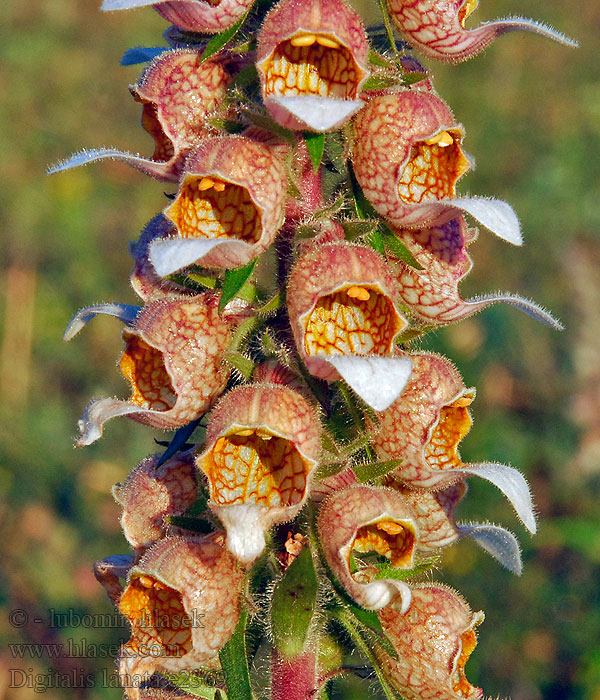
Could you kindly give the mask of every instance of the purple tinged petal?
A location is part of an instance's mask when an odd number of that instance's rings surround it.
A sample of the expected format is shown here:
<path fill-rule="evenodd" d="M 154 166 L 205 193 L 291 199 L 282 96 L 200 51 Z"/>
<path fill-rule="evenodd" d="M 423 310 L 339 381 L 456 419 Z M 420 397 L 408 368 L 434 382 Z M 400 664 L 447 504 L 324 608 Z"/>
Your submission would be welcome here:
<path fill-rule="evenodd" d="M 461 537 L 467 537 L 473 540 L 483 549 L 511 572 L 520 576 L 522 572 L 522 563 L 520 549 L 517 539 L 511 532 L 499 526 L 486 523 L 463 523 L 456 526 Z"/>
<path fill-rule="evenodd" d="M 122 321 L 125 325 L 132 326 L 142 307 L 124 304 L 108 303 L 86 307 L 77 312 L 70 322 L 65 330 L 63 337 L 63 341 L 69 341 L 73 338 L 97 315 L 106 315 L 115 317 Z"/>

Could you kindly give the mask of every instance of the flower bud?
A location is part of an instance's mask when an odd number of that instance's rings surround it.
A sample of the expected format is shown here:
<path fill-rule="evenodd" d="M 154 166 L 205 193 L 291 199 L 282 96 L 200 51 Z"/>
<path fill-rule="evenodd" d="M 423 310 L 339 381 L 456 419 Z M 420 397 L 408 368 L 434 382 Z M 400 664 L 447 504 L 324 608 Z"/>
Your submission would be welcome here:
<path fill-rule="evenodd" d="M 443 2 L 436 0 L 387 0 L 388 9 L 392 20 L 407 41 L 428 57 L 447 62 L 460 62 L 471 58 L 482 51 L 500 35 L 509 32 L 520 30 L 534 32 L 573 47 L 578 44 L 550 28 L 531 20 L 515 17 L 485 23 L 474 29 L 468 30 L 464 25 L 466 18 L 477 8 L 478 0 L 447 0 Z"/>
<path fill-rule="evenodd" d="M 143 105 L 141 125 L 155 139 L 155 150 L 151 160 L 113 149 L 94 149 L 85 151 L 52 168 L 49 172 L 56 172 L 104 158 L 109 158 L 123 161 L 142 172 L 158 179 L 177 182 L 180 176 L 184 161 L 192 147 L 197 145 L 210 133 L 209 118 L 225 97 L 231 77 L 220 61 L 212 60 L 201 61 L 201 52 L 193 49 L 176 49 L 163 52 L 149 64 L 138 83 L 130 87 L 133 97 Z"/>
<path fill-rule="evenodd" d="M 287 175 L 275 149 L 241 136 L 209 137 L 189 156 L 175 201 L 165 210 L 165 216 L 175 224 L 177 238 L 159 239 L 150 244 L 149 256 L 158 274 L 164 276 L 193 263 L 208 267 L 227 269 L 238 267 L 251 261 L 271 245 L 284 221 L 287 186 Z"/>
<path fill-rule="evenodd" d="M 441 584 L 416 585 L 412 589 L 412 600 L 407 612 L 400 610 L 392 603 L 379 612 L 378 616 L 384 631 L 397 652 L 398 658 L 393 660 L 380 646 L 376 646 L 375 652 L 389 682 L 406 700 L 480 700 L 484 696 L 482 690 L 471 685 L 466 678 L 464 667 L 477 642 L 474 628 L 484 620 L 483 612 L 473 613 L 465 601 L 456 593 Z"/>
<path fill-rule="evenodd" d="M 131 385 L 132 394 L 128 401 L 107 398 L 93 401 L 86 409 L 80 422 L 81 436 L 77 442 L 78 446 L 91 444 L 101 436 L 104 422 L 116 416 L 125 415 L 134 420 L 160 429 L 176 429 L 197 418 L 207 411 L 225 387 L 230 371 L 223 361 L 223 354 L 229 340 L 230 322 L 218 314 L 218 295 L 208 292 L 189 299 L 161 299 L 146 305 L 139 313 L 119 316 L 127 324 L 123 334 L 126 346 L 118 366 Z M 115 313 L 113 304 L 82 309 L 72 320 L 65 333 L 65 340 L 73 337 L 90 318 L 99 313 Z"/>
<path fill-rule="evenodd" d="M 298 514 L 307 499 L 314 469 L 320 453 L 320 424 L 312 407 L 301 395 L 287 387 L 267 384 L 253 384 L 234 388 L 221 399 L 211 415 L 207 430 L 205 451 L 197 459 L 197 466 L 207 475 L 210 491 L 209 507 L 223 523 L 227 531 L 227 547 L 243 564 L 248 564 L 261 554 L 265 546 L 264 533 L 274 524 L 290 520 Z"/>
<path fill-rule="evenodd" d="M 142 550 L 171 533 L 171 527 L 167 520 L 168 516 L 180 515 L 197 500 L 197 473 L 192 455 L 180 453 L 157 467 L 161 455 L 154 455 L 146 458 L 130 473 L 124 483 L 115 485 L 112 490 L 114 498 L 122 507 L 121 523 L 125 537 L 131 546 L 137 550 Z"/>
<path fill-rule="evenodd" d="M 456 198 L 455 183 L 471 166 L 471 162 L 463 153 L 461 146 L 463 131 L 444 102 L 432 94 L 416 90 L 405 90 L 397 93 L 375 97 L 356 117 L 353 162 L 354 172 L 365 194 L 374 208 L 394 225 L 400 227 L 415 227 L 440 225 L 455 217 L 462 211 L 466 211 L 501 238 L 517 245 L 522 241 L 518 220 L 511 207 L 502 201 L 479 198 Z"/>
<path fill-rule="evenodd" d="M 401 260 L 389 260 L 397 272 L 400 298 L 413 314 L 428 324 L 446 324 L 464 319 L 495 303 L 502 302 L 512 305 L 536 319 L 555 328 L 562 328 L 561 324 L 550 314 L 533 302 L 509 293 L 490 294 L 464 301 L 459 293 L 458 286 L 471 269 L 472 261 L 467 252 L 467 247 L 477 236 L 477 229 L 468 229 L 462 214 L 443 224 L 417 229 L 393 229 L 395 235 L 412 254 L 422 269 L 414 267 Z"/>
<path fill-rule="evenodd" d="M 263 102 L 275 120 L 286 128 L 322 132 L 340 127 L 349 117 L 364 105 L 358 98 L 362 84 L 369 74 L 368 43 L 360 16 L 342 0 L 317 0 L 313 2 L 298 2 L 294 0 L 282 0 L 268 13 L 258 37 L 257 67 L 261 83 Z"/>
<path fill-rule="evenodd" d="M 377 569 L 352 559 L 357 555 L 374 552 L 389 560 L 392 567 L 410 570 L 414 565 L 414 555 L 418 540 L 418 532 L 414 514 L 402 496 L 395 491 L 363 485 L 354 485 L 338 491 L 324 502 L 319 515 L 318 530 L 323 552 L 330 568 L 338 580 L 359 605 L 372 610 L 380 609 L 399 595 L 401 609 L 406 610 L 410 602 L 410 590 L 406 584 L 393 578 L 375 579 Z M 350 569 L 353 563 L 357 564 L 356 572 Z"/>
<path fill-rule="evenodd" d="M 410 379 L 402 395 L 385 411 L 378 415 L 378 425 L 373 427 L 372 445 L 378 457 L 383 460 L 402 460 L 402 464 L 388 476 L 391 481 L 414 488 L 437 490 L 475 475 L 489 480 L 505 494 L 528 529 L 535 533 L 535 520 L 529 487 L 521 474 L 515 468 L 495 463 L 463 464 L 458 452 L 458 445 L 473 423 L 468 408 L 475 396 L 475 390 L 466 388 L 459 374 L 449 360 L 431 353 L 410 354 L 413 369 Z"/>
<path fill-rule="evenodd" d="M 386 261 L 370 248 L 342 243 L 330 243 L 311 249 L 298 260 L 290 274 L 287 297 L 290 321 L 297 349 L 311 374 L 329 381 L 335 381 L 342 376 L 355 391 L 376 410 L 383 410 L 399 395 L 406 383 L 410 370 L 409 362 L 392 357 L 395 338 L 408 325 L 398 308 L 398 289 Z"/>
<path fill-rule="evenodd" d="M 161 540 L 152 547 L 129 572 L 127 585 L 118 603 L 119 610 L 128 620 L 131 626 L 131 637 L 120 649 L 119 672 L 123 686 L 138 689 L 156 672 L 172 673 L 204 667 L 219 666 L 218 653 L 235 630 L 240 610 L 239 596 L 244 573 L 223 546 L 223 535 L 218 532 L 201 538 L 172 537 Z"/>

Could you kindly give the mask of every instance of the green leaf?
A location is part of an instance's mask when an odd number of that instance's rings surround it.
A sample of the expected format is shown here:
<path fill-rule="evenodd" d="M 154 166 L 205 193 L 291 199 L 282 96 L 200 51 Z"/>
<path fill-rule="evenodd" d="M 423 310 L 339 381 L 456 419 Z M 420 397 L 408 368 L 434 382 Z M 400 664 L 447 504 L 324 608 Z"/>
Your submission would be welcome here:
<path fill-rule="evenodd" d="M 373 50 L 369 50 L 368 59 L 370 63 L 374 65 L 391 69 L 395 68 L 394 64 L 379 53 Z"/>
<path fill-rule="evenodd" d="M 364 90 L 379 90 L 395 86 L 403 83 L 403 79 L 401 77 L 378 75 L 371 75 L 364 83 L 361 89 Z"/>
<path fill-rule="evenodd" d="M 418 82 L 419 82 L 427 77 L 427 73 L 408 73 L 402 76 L 402 84 L 405 86 L 409 86 Z"/>
<path fill-rule="evenodd" d="M 255 362 L 238 352 L 230 351 L 225 353 L 224 358 L 227 362 L 240 372 L 247 380 L 251 379 L 255 366 Z"/>
<path fill-rule="evenodd" d="M 378 222 L 369 220 L 350 220 L 341 222 L 341 224 L 344 229 L 346 240 L 351 241 L 363 237 L 368 236 L 377 230 Z"/>
<path fill-rule="evenodd" d="M 359 482 L 363 483 L 379 479 L 404 464 L 404 460 L 392 460 L 386 461 L 373 462 L 356 465 L 353 468 Z"/>
<path fill-rule="evenodd" d="M 304 132 L 303 135 L 312 164 L 315 173 L 317 173 L 321 164 L 325 147 L 325 134 L 323 133 Z"/>
<path fill-rule="evenodd" d="M 237 700 L 253 700 L 249 671 L 247 662 L 245 632 L 248 614 L 246 611 L 242 611 L 235 631 L 229 640 L 220 651 L 219 656 L 226 683 L 228 696 Z"/>
<path fill-rule="evenodd" d="M 177 430 L 173 438 L 165 451 L 161 456 L 156 464 L 156 468 L 160 467 L 163 464 L 170 458 L 178 452 L 187 441 L 201 421 L 200 417 Z"/>
<path fill-rule="evenodd" d="M 245 126 L 239 122 L 232 120 L 217 118 L 213 119 L 209 119 L 209 123 L 216 128 L 225 131 L 230 134 L 237 134 L 242 132 L 245 128 Z"/>
<path fill-rule="evenodd" d="M 215 279 L 215 278 L 200 274 L 194 273 L 188 273 L 187 277 L 198 284 L 210 289 L 216 289 L 218 280 Z"/>
<path fill-rule="evenodd" d="M 242 89 L 257 82 L 258 80 L 258 72 L 255 64 L 250 64 L 242 69 L 235 77 L 232 83 L 232 87 L 234 87 Z"/>
<path fill-rule="evenodd" d="M 310 548 L 305 546 L 283 575 L 282 579 L 276 585 L 273 593 L 271 605 L 271 617 L 273 640 L 277 649 L 283 656 L 292 657 L 302 652 L 308 635 L 311 621 L 315 611 L 318 586 L 318 581 L 314 567 Z"/>
<path fill-rule="evenodd" d="M 268 313 L 276 311 L 281 307 L 282 303 L 282 294 L 280 290 L 276 294 L 261 307 L 258 309 L 257 313 Z"/>
<path fill-rule="evenodd" d="M 246 283 L 252 274 L 257 264 L 258 258 L 256 258 L 243 267 L 228 270 L 226 271 L 218 308 L 220 314 L 227 304 L 236 297 L 238 293 Z"/>
<path fill-rule="evenodd" d="M 396 257 L 415 269 L 422 270 L 424 269 L 417 261 L 409 250 L 393 233 L 387 226 L 383 225 L 382 237 L 385 247 Z"/>
<path fill-rule="evenodd" d="M 365 196 L 355 176 L 353 169 L 349 167 L 350 178 L 354 200 L 356 214 L 359 219 L 373 219 L 378 220 L 378 216 L 376 212 Z"/>
<path fill-rule="evenodd" d="M 385 257 L 385 248 L 382 235 L 380 229 L 376 229 L 369 234 L 368 239 L 369 245 L 377 252 L 381 255 Z"/>
<path fill-rule="evenodd" d="M 207 44 L 200 58 L 201 63 L 218 52 L 234 37 L 242 26 L 246 19 L 248 12 L 246 12 L 235 24 L 222 32 L 213 36 Z"/>
<path fill-rule="evenodd" d="M 345 168 L 345 150 L 346 146 L 343 138 L 339 132 L 327 132 L 326 137 L 325 154 L 329 159 L 336 170 L 340 173 L 344 172 Z"/>

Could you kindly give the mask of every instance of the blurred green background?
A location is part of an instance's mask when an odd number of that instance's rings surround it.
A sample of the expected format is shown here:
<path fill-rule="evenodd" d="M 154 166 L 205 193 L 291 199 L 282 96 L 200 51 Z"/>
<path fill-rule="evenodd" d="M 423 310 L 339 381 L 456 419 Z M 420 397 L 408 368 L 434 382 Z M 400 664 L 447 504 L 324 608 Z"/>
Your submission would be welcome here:
<path fill-rule="evenodd" d="M 479 394 L 472 408 L 475 422 L 461 449 L 464 461 L 505 461 L 523 470 L 532 484 L 540 519 L 539 535 L 530 539 L 502 498 L 489 484 L 472 482 L 461 517 L 501 522 L 516 532 L 522 541 L 525 570 L 521 579 L 510 575 L 466 541 L 448 552 L 440 578 L 463 592 L 473 608 L 487 611 L 478 646 L 467 667 L 469 679 L 490 695 L 522 700 L 600 700 L 600 380 L 600 245 L 600 85 L 598 74 L 600 4 L 528 0 L 487 0 L 472 21 L 518 13 L 545 21 L 581 42 L 576 51 L 524 33 L 502 37 L 482 56 L 458 67 L 434 65 L 436 86 L 467 130 L 466 148 L 476 159 L 479 168 L 462 180 L 460 190 L 507 199 L 521 216 L 526 243 L 521 249 L 507 246 L 484 231 L 470 250 L 476 266 L 462 288 L 465 296 L 501 289 L 514 291 L 544 304 L 564 321 L 567 330 L 556 334 L 510 308 L 494 307 L 471 320 L 441 331 L 426 344 L 450 355 Z M 60 340 L 67 321 L 79 307 L 101 301 L 137 302 L 127 283 L 131 265 L 126 244 L 163 205 L 163 185 L 110 161 L 46 179 L 46 166 L 84 147 L 105 145 L 150 154 L 151 140 L 139 127 L 139 111 L 126 86 L 137 79 L 141 67 L 119 67 L 119 58 L 129 46 L 161 44 L 165 23 L 149 9 L 125 13 L 99 14 L 96 0 L 10 0 L 4 3 L 0 42 L 0 179 L 1 264 L 0 297 L 0 516 L 2 524 L 0 590 L 0 700 L 25 700 L 40 696 L 30 682 L 37 674 L 72 673 L 86 686 L 87 674 L 102 673 L 89 688 L 47 689 L 46 698 L 119 698 L 121 692 L 112 685 L 113 659 L 98 656 L 125 636 L 124 628 L 50 627 L 51 612 L 107 613 L 112 610 L 90 570 L 93 560 L 126 550 L 110 488 L 153 449 L 153 431 L 122 419 L 109 423 L 105 439 L 84 450 L 72 449 L 78 416 L 91 397 L 128 393 L 114 366 L 122 348 L 118 322 L 100 318 L 67 347 Z M 7 643 L 48 643 L 83 639 L 102 646 L 77 658 L 15 658 Z M 19 628 L 9 612 L 24 609 L 30 622 Z"/>

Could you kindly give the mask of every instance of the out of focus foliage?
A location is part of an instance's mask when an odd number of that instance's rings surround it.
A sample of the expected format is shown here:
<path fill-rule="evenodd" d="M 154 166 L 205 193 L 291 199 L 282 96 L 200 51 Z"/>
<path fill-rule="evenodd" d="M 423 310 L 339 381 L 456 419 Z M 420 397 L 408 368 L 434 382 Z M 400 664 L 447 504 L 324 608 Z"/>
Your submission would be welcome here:
<path fill-rule="evenodd" d="M 119 322 L 99 318 L 67 347 L 60 340 L 65 324 L 79 307 L 99 301 L 137 302 L 127 283 L 130 267 L 127 244 L 162 206 L 164 186 L 120 165 L 106 162 L 46 179 L 45 166 L 83 147 L 109 145 L 150 154 L 152 141 L 139 127 L 139 110 L 126 89 L 138 76 L 140 67 L 119 67 L 119 58 L 129 46 L 159 44 L 166 24 L 151 10 L 100 15 L 95 0 L 37 0 L 5 3 L 0 41 L 0 152 L 2 156 L 0 203 L 2 266 L 0 310 L 0 472 L 3 574 L 0 585 L 0 694 L 7 700 L 38 698 L 34 687 L 9 688 L 34 674 L 69 673 L 91 687 L 47 690 L 46 698 L 119 698 L 111 660 L 123 633 L 110 617 L 100 629 L 82 625 L 50 628 L 59 613 L 108 613 L 112 610 L 90 571 L 93 560 L 126 550 L 109 488 L 153 449 L 153 431 L 128 421 L 110 423 L 105 439 L 82 451 L 71 448 L 77 419 L 91 397 L 128 392 L 114 365 L 121 349 Z M 470 251 L 476 264 L 464 291 L 474 295 L 498 289 L 517 291 L 547 305 L 567 326 L 557 335 L 507 307 L 496 307 L 435 335 L 425 344 L 450 356 L 479 394 L 473 408 L 475 423 L 461 450 L 466 461 L 501 460 L 522 469 L 533 484 L 541 523 L 538 536 L 531 540 L 492 487 L 474 483 L 461 513 L 464 519 L 489 516 L 514 528 L 524 544 L 525 573 L 517 580 L 465 541 L 449 552 L 444 563 L 444 580 L 462 591 L 473 608 L 487 611 L 479 646 L 469 662 L 469 679 L 492 694 L 510 695 L 513 700 L 600 700 L 600 367 L 600 247 L 597 240 L 600 221 L 600 84 L 597 77 L 597 29 L 600 24 L 600 5 L 536 0 L 487 0 L 475 15 L 478 21 L 518 13 L 545 21 L 579 40 L 583 47 L 575 51 L 523 33 L 501 39 L 482 56 L 459 66 L 434 66 L 435 85 L 467 130 L 466 149 L 477 158 L 478 169 L 461 180 L 460 191 L 492 195 L 509 201 L 521 216 L 526 244 L 514 249 L 483 232 Z M 67 643 L 79 643 L 81 658 L 17 658 L 4 642 Z M 9 611 L 26 610 L 30 622 L 19 629 L 10 623 Z M 366 681 L 343 697 L 365 697 Z"/>

